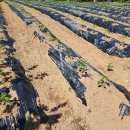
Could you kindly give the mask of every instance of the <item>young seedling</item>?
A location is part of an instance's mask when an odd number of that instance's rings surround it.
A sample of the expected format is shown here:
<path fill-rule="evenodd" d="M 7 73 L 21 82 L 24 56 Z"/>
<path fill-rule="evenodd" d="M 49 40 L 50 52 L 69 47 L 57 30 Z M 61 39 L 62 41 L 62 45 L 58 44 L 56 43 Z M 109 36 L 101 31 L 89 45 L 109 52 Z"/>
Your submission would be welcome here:
<path fill-rule="evenodd" d="M 124 42 L 120 42 L 120 46 L 124 47 L 126 43 Z"/>
<path fill-rule="evenodd" d="M 73 59 L 72 49 L 67 47 L 63 50 L 67 53 L 67 56 L 71 59 Z"/>
<path fill-rule="evenodd" d="M 98 12 L 95 13 L 97 14 L 95 15 L 100 16 Z"/>
<path fill-rule="evenodd" d="M 118 20 L 117 16 L 116 18 L 115 16 L 114 20 Z"/>
<path fill-rule="evenodd" d="M 93 28 L 93 29 L 97 27 L 94 23 Z"/>
<path fill-rule="evenodd" d="M 103 87 L 105 83 L 104 84 L 104 79 L 103 78 L 97 81 L 98 88 L 99 87 Z"/>
<path fill-rule="evenodd" d="M 59 50 L 60 48 L 60 42 L 57 38 L 55 41 L 55 43 L 58 48 Z"/>
<path fill-rule="evenodd" d="M 110 33 L 110 29 L 106 29 L 106 32 L 109 33 Z"/>
<path fill-rule="evenodd" d="M 79 71 L 82 73 L 88 72 L 86 71 L 88 70 L 85 65 L 85 61 L 81 60 L 80 59 L 77 63 Z"/>
<path fill-rule="evenodd" d="M 127 38 L 127 36 L 125 35 L 123 35 L 122 38 L 123 39 Z"/>
<path fill-rule="evenodd" d="M 130 21 L 126 22 L 130 25 Z"/>
<path fill-rule="evenodd" d="M 60 44 L 59 40 L 57 39 L 56 38 L 55 43 L 58 47 Z"/>
<path fill-rule="evenodd" d="M 107 71 L 114 71 L 113 69 L 114 65 L 113 67 L 112 63 L 109 63 L 107 67 Z"/>
<path fill-rule="evenodd" d="M 20 9 L 26 12 L 24 8 L 21 6 L 20 5 Z"/>
<path fill-rule="evenodd" d="M 109 87 L 109 78 L 103 75 L 102 74 L 102 78 L 99 80 L 97 82 L 98 87 L 104 87 L 105 89 L 105 85 L 108 85 Z"/>
<path fill-rule="evenodd" d="M 45 27 L 46 28 L 43 24 L 39 24 L 39 27 L 41 31 L 44 31 Z"/>
<path fill-rule="evenodd" d="M 3 103 L 4 105 L 8 103 L 10 103 L 10 95 L 6 93 L 1 93 L 0 96 L 0 103 Z"/>
<path fill-rule="evenodd" d="M 47 31 L 47 35 L 49 36 L 51 40 L 54 40 L 52 36 L 52 33 L 49 31 Z"/>
<path fill-rule="evenodd" d="M 1 70 L 3 69 L 0 69 L 0 76 L 5 78 L 7 75 L 6 73 Z"/>

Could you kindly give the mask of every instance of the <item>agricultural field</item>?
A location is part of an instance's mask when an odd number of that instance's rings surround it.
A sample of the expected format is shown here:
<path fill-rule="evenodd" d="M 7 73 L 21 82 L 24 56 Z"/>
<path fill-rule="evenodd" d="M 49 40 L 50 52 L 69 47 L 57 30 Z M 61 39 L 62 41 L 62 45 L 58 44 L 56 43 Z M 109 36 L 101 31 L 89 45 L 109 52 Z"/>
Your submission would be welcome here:
<path fill-rule="evenodd" d="M 130 4 L 127 4 L 112 2 L 95 3 L 91 2 L 86 3 L 60 2 L 21 1 L 19 0 L 9 1 L 5 0 L 5 1 L 0 2 L 0 130 L 130 130 L 130 76 Z"/>

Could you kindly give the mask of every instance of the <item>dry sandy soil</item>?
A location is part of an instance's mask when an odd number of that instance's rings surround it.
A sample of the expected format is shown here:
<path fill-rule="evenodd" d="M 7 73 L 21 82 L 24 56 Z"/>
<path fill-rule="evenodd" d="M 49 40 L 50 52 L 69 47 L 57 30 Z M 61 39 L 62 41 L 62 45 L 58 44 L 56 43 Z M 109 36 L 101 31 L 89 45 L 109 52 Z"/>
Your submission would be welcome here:
<path fill-rule="evenodd" d="M 35 24 L 28 26 L 12 11 L 8 5 L 2 2 L 0 6 L 4 12 L 4 16 L 8 24 L 8 31 L 11 37 L 15 40 L 14 47 L 16 49 L 15 56 L 18 60 L 19 59 L 23 66 L 26 71 L 26 75 L 31 82 L 33 86 L 39 94 L 40 102 L 44 107 L 43 109 L 48 116 L 50 120 L 45 124 L 40 123 L 38 119 L 34 117 L 28 121 L 26 125 L 25 130 L 85 130 L 130 130 L 129 117 L 124 117 L 123 121 L 119 116 L 119 104 L 122 102 L 129 104 L 129 103 L 123 94 L 113 87 L 102 88 L 98 88 L 96 84 L 93 80 L 86 78 L 82 78 L 81 81 L 83 82 L 87 89 L 85 94 L 87 99 L 88 105 L 87 107 L 83 105 L 71 87 L 65 79 L 62 74 L 58 68 L 48 55 L 49 45 L 40 43 L 38 39 L 34 37 L 33 32 L 37 31 L 43 35 L 46 38 L 47 42 L 51 42 L 45 34 L 41 33 L 37 25 Z M 97 68 L 99 70 L 106 75 L 112 80 L 119 84 L 123 85 L 130 92 L 130 77 L 129 79 L 130 71 L 130 58 L 123 58 L 123 59 L 106 54 L 95 47 L 90 43 L 79 37 L 58 22 L 52 19 L 48 15 L 43 14 L 36 10 L 22 5 L 23 8 L 34 16 L 39 20 L 57 37 L 64 43 L 69 47 L 70 47 L 87 61 Z M 114 72 L 108 73 L 106 69 L 109 63 L 112 63 L 114 66 Z M 113 37 L 116 38 L 119 36 L 114 33 Z M 46 75 L 42 77 L 41 76 L 44 72 Z M 79 23 L 80 19 L 75 18 Z M 99 31 L 104 32 L 104 28 Z M 69 17 L 74 18 L 71 14 Z M 111 36 L 113 34 L 107 34 Z"/>

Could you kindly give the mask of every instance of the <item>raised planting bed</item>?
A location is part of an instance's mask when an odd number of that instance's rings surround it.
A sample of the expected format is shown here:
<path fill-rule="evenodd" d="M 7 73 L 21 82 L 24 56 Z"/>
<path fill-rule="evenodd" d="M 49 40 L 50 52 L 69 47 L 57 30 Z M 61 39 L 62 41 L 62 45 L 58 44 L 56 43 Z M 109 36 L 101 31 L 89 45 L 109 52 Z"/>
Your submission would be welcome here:
<path fill-rule="evenodd" d="M 50 7 L 55 9 L 58 10 L 62 11 L 63 12 L 69 13 L 77 17 L 79 17 L 86 21 L 94 24 L 103 28 L 107 29 L 111 32 L 118 33 L 123 35 L 128 36 L 130 37 L 130 27 L 122 24 L 120 24 L 110 20 L 106 20 L 102 18 L 96 16 L 92 16 L 92 15 L 86 13 L 86 10 L 84 14 L 84 11 L 83 13 L 81 9 L 66 7 L 62 6 L 64 7 L 58 6 L 52 6 L 54 5 L 50 6 Z"/>
<path fill-rule="evenodd" d="M 71 7 L 72 8 L 83 12 L 92 13 L 99 15 L 101 15 L 106 16 L 115 20 L 121 21 L 127 23 L 129 23 L 130 19 L 129 17 L 130 13 L 129 9 L 125 9 L 125 7 L 123 7 L 120 9 L 119 9 L 115 7 L 116 8 L 111 8 L 111 6 L 104 7 L 104 5 L 100 6 L 95 5 L 97 6 L 79 5 L 72 6 L 68 5 L 67 5 L 67 7 Z M 60 4 L 56 5 L 58 4 L 55 5 L 60 6 L 62 5 Z M 50 5 L 54 5 L 56 4 L 52 4 Z M 65 4 L 65 6 L 63 5 L 65 8 L 66 6 Z"/>
<path fill-rule="evenodd" d="M 130 21 L 129 14 L 130 16 L 130 12 L 129 9 L 125 10 L 126 9 L 122 9 L 118 10 L 120 9 L 115 9 L 110 7 L 104 8 L 103 7 L 93 8 L 90 7 L 89 9 L 83 6 L 81 7 L 84 12 L 88 12 L 97 14 L 101 15 L 106 16 L 115 20 L 121 21 L 127 23 Z"/>
<path fill-rule="evenodd" d="M 10 37 L 7 31 L 6 26 L 6 22 L 3 16 L 3 14 L 1 8 L 0 9 L 0 17 L 2 17 L 3 22 L 1 22 L 1 34 L 3 34 L 2 38 L 2 40 L 0 35 L 0 39 L 0 87 L 0 130 L 16 130 L 16 129 L 20 130 L 24 130 L 24 128 L 26 124 L 26 115 L 24 115 L 28 112 L 30 114 L 36 114 L 40 117 L 40 121 L 42 122 L 46 122 L 48 119 L 48 118 L 44 112 L 43 110 L 41 113 L 41 109 L 39 112 L 40 107 L 37 105 L 36 98 L 38 97 L 37 93 L 34 89 L 33 86 L 30 81 L 26 78 L 25 73 L 25 71 L 22 65 L 14 56 L 15 51 L 17 51 L 13 47 L 14 40 Z"/>
<path fill-rule="evenodd" d="M 29 25 L 32 24 L 33 20 L 30 16 L 22 12 L 20 9 L 16 8 L 14 8 L 16 7 L 8 2 L 8 4 L 12 10 L 14 10 L 19 17 L 27 24 L 25 25 Z"/>
<path fill-rule="evenodd" d="M 0 6 L 0 27 L 1 31 L 0 40 L 0 129 L 3 130 L 9 129 L 13 130 L 13 127 L 15 127 L 15 120 L 14 116 L 15 116 L 15 118 L 17 113 L 12 112 L 17 110 L 19 105 L 18 97 L 15 91 L 13 90 L 12 85 L 12 80 L 16 79 L 15 78 L 15 75 L 13 71 L 12 72 L 12 68 L 8 65 L 6 60 L 11 56 L 12 56 L 12 52 L 16 51 L 14 50 L 16 49 L 12 48 L 13 42 L 13 40 L 9 40 L 12 38 L 10 38 L 8 33 L 6 29 L 6 23 L 5 19 L 3 15 L 3 12 Z"/>

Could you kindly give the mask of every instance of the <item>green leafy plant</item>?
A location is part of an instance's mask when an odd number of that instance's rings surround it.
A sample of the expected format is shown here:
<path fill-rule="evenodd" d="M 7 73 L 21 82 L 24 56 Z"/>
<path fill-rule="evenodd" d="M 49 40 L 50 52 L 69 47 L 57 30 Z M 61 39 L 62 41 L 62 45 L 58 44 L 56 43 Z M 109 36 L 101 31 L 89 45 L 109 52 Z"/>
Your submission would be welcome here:
<path fill-rule="evenodd" d="M 126 22 L 129 24 L 130 24 L 130 21 Z"/>
<path fill-rule="evenodd" d="M 69 58 L 73 58 L 72 49 L 67 47 L 63 50 L 67 53 L 67 54 Z"/>
<path fill-rule="evenodd" d="M 5 93 L 1 93 L 0 96 L 0 103 L 5 103 L 3 104 L 10 103 L 10 98 L 11 98 L 9 94 Z"/>
<path fill-rule="evenodd" d="M 87 71 L 87 69 L 85 65 L 85 61 L 81 60 L 77 61 L 78 68 L 81 73 L 83 73 Z"/>
<path fill-rule="evenodd" d="M 118 20 L 117 16 L 116 18 L 115 16 L 114 20 Z"/>
<path fill-rule="evenodd" d="M 107 67 L 107 71 L 113 71 L 113 67 L 115 67 L 111 64 L 113 63 L 109 63 Z"/>
<path fill-rule="evenodd" d="M 21 10 L 25 11 L 25 9 L 21 6 L 19 6 Z"/>
<path fill-rule="evenodd" d="M 103 75 L 102 74 L 102 78 L 99 80 L 97 82 L 98 87 L 104 87 L 104 89 L 107 84 L 109 87 L 109 78 Z"/>
<path fill-rule="evenodd" d="M 6 77 L 7 75 L 5 72 L 4 73 L 2 69 L 0 69 L 0 76 L 2 77 Z"/>
<path fill-rule="evenodd" d="M 54 40 L 53 35 L 50 31 L 47 31 L 47 35 L 52 39 L 50 40 Z"/>
<path fill-rule="evenodd" d="M 47 34 L 50 38 L 52 35 L 50 31 L 47 31 Z"/>
<path fill-rule="evenodd" d="M 106 29 L 106 32 L 109 33 L 110 33 L 110 29 Z"/>
<path fill-rule="evenodd" d="M 99 87 L 103 87 L 104 85 L 104 79 L 103 78 L 97 81 L 98 88 Z"/>
<path fill-rule="evenodd" d="M 120 42 L 120 46 L 124 47 L 126 43 L 124 42 Z"/>
<path fill-rule="evenodd" d="M 98 27 L 94 24 L 93 27 L 94 28 Z"/>
<path fill-rule="evenodd" d="M 43 24 L 39 24 L 39 27 L 41 31 L 44 31 L 45 27 L 46 28 Z"/>
<path fill-rule="evenodd" d="M 58 47 L 60 45 L 60 41 L 57 39 L 56 38 L 55 43 Z"/>
<path fill-rule="evenodd" d="M 123 40 L 124 39 L 128 37 L 125 35 L 122 36 Z"/>

